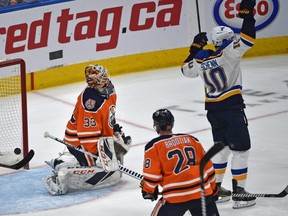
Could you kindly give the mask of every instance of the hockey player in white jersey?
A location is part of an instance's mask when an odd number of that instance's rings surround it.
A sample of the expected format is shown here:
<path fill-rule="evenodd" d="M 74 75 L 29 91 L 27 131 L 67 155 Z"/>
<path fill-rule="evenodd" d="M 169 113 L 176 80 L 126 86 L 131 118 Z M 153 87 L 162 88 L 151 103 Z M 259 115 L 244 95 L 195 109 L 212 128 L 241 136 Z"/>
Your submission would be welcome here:
<path fill-rule="evenodd" d="M 187 77 L 194 78 L 200 76 L 204 82 L 206 96 L 205 105 L 207 112 L 207 118 L 211 125 L 213 138 L 214 142 L 223 141 L 226 146 L 220 153 L 213 158 L 213 163 L 216 174 L 216 181 L 219 188 L 219 201 L 228 201 L 231 195 L 231 191 L 224 188 L 221 185 L 227 166 L 229 154 L 232 153 L 231 165 L 232 179 L 232 187 L 234 193 L 246 193 L 245 188 L 248 171 L 248 157 L 251 146 L 247 119 L 244 112 L 245 105 L 242 96 L 242 81 L 240 65 L 240 61 L 245 52 L 253 46 L 256 35 L 255 26 L 255 21 L 253 12 L 255 5 L 255 0 L 243 0 L 240 4 L 239 16 L 243 21 L 239 40 L 235 36 L 233 30 L 225 26 L 218 26 L 213 28 L 211 32 L 211 38 L 216 50 L 202 50 L 208 41 L 205 31 L 196 35 L 190 49 L 190 54 L 185 61 L 181 69 L 182 73 Z M 243 198 L 233 197 L 234 204 L 232 208 L 240 208 L 252 206 L 256 204 L 256 197 L 247 197 Z"/>

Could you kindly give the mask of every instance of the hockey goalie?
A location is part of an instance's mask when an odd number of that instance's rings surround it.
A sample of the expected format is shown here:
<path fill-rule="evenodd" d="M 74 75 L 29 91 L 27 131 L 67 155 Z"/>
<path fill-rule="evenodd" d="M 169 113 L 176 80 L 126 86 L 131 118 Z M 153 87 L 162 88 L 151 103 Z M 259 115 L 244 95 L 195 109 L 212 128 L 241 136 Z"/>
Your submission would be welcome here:
<path fill-rule="evenodd" d="M 117 96 L 113 85 L 110 79 L 107 69 L 100 65 L 90 65 L 85 68 L 84 74 L 86 78 L 87 86 L 78 97 L 75 107 L 70 120 L 68 121 L 65 132 L 64 141 L 72 145 L 74 148 L 68 146 L 66 151 L 57 158 L 45 163 L 52 167 L 52 174 L 43 179 L 43 183 L 51 195 L 58 195 L 65 194 L 70 191 L 79 190 L 91 190 L 114 186 L 119 183 L 122 176 L 119 167 L 119 163 L 123 164 L 124 155 L 130 150 L 132 140 L 130 136 L 125 136 L 120 125 L 116 123 L 115 113 L 116 111 L 116 102 Z"/>

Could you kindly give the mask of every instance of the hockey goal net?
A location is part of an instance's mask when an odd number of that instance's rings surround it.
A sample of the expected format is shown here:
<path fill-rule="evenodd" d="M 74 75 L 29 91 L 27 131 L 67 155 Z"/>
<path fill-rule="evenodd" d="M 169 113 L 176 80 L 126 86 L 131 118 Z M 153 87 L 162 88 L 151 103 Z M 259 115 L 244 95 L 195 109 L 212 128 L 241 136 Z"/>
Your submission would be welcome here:
<path fill-rule="evenodd" d="M 26 81 L 26 67 L 24 59 L 13 59 L 11 60 L 0 60 L 0 163 L 4 164 L 9 165 L 15 164 L 26 156 L 28 152 L 28 134 L 27 111 Z M 29 163 L 23 168 L 29 169 Z"/>

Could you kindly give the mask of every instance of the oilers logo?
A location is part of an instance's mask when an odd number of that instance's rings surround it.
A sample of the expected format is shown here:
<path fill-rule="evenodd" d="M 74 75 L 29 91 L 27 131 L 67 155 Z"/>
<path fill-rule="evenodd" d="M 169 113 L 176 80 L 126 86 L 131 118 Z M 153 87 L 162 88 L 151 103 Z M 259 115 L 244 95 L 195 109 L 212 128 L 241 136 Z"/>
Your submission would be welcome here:
<path fill-rule="evenodd" d="M 240 33 L 242 23 L 242 19 L 238 19 L 238 13 L 240 6 L 241 0 L 216 0 L 213 11 L 214 16 L 215 20 L 218 25 L 222 25 L 230 27 L 235 33 Z M 279 4 L 278 0 L 256 0 L 256 3 L 254 11 L 256 22 L 256 32 L 268 26 L 273 22 L 277 15 L 279 11 Z"/>
<path fill-rule="evenodd" d="M 95 109 L 96 101 L 92 99 L 88 99 L 85 103 L 85 107 L 89 110 L 93 109 L 94 107 Z"/>
<path fill-rule="evenodd" d="M 109 111 L 109 125 L 112 129 L 113 127 L 116 123 L 115 112 L 116 114 L 116 107 L 117 106 L 114 105 L 110 106 Z"/>

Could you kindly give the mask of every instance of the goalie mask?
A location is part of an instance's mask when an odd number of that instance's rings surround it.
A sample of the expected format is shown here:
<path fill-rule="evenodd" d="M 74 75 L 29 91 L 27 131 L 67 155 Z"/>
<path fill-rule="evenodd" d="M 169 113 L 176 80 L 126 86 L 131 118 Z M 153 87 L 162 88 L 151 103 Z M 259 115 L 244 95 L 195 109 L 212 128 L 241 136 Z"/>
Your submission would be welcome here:
<path fill-rule="evenodd" d="M 224 26 L 216 26 L 218 27 L 214 27 L 211 31 L 211 35 L 212 43 L 217 47 L 221 46 L 224 42 L 229 40 L 233 40 L 235 39 L 235 35 L 232 29 L 228 27 Z"/>
<path fill-rule="evenodd" d="M 87 84 L 91 87 L 98 87 L 98 86 L 103 88 L 108 86 L 110 81 L 109 76 L 108 70 L 102 66 L 97 64 L 95 65 L 90 65 L 85 68 L 85 72 L 86 80 Z"/>
<path fill-rule="evenodd" d="M 174 117 L 172 113 L 167 109 L 160 109 L 155 112 L 154 112 L 152 117 L 154 122 L 154 124 L 153 126 L 157 133 L 159 134 L 160 130 L 161 131 L 171 130 L 173 128 L 174 124 Z"/>

